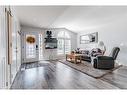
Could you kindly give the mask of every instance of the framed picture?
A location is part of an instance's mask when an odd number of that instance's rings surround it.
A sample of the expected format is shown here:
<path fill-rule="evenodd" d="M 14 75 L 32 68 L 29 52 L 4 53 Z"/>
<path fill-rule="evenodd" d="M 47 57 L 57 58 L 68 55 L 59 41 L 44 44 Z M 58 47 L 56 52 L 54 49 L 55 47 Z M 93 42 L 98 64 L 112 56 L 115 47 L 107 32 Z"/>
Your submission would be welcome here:
<path fill-rule="evenodd" d="M 97 43 L 98 41 L 98 32 L 94 32 L 96 33 L 85 34 L 87 35 L 81 35 L 80 38 L 80 44 L 84 44 L 93 43 Z"/>

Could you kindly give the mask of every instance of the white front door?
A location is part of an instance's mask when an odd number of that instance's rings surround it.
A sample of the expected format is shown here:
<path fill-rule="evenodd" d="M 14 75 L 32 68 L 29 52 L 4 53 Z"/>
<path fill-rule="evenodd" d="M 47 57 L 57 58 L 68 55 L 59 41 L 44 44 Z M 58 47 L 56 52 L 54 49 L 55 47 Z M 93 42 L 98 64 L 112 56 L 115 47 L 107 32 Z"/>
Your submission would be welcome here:
<path fill-rule="evenodd" d="M 39 47 L 38 43 L 39 45 L 38 37 L 38 33 L 34 32 L 25 32 L 23 35 L 23 47 L 22 45 L 23 49 L 23 63 L 31 62 L 35 62 L 39 60 L 39 49 L 38 45 Z"/>

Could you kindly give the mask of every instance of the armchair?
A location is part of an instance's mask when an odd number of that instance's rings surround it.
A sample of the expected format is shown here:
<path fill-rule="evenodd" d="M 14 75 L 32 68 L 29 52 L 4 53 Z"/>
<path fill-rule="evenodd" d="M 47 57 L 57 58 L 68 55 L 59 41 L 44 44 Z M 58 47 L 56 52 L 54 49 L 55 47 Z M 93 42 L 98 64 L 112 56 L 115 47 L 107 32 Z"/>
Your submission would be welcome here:
<path fill-rule="evenodd" d="M 102 69 L 107 69 L 105 70 L 109 69 L 113 69 L 114 67 L 115 61 L 120 50 L 120 48 L 118 47 L 114 47 L 112 51 L 109 56 L 98 56 L 93 60 L 94 62 L 93 66 L 95 67 L 93 68 Z"/>

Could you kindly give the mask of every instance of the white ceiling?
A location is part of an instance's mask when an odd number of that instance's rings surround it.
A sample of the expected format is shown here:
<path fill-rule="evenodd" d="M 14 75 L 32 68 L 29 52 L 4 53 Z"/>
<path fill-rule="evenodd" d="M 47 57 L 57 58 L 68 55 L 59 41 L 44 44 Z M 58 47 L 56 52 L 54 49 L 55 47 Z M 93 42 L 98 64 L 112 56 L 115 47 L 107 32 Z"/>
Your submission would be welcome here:
<path fill-rule="evenodd" d="M 19 6 L 21 7 L 16 7 L 16 12 L 19 19 L 22 25 L 25 25 L 35 27 L 48 27 L 59 28 L 63 27 L 73 31 L 76 32 L 82 31 L 93 28 L 102 26 L 114 21 L 119 20 L 126 17 L 127 15 L 127 7 L 123 6 L 122 7 L 118 6 L 111 7 L 111 6 L 75 6 L 39 6 L 40 7 L 34 6 Z"/>
<path fill-rule="evenodd" d="M 108 7 L 95 6 L 91 7 L 93 6 L 81 6 L 77 7 L 71 7 L 69 8 L 57 19 L 56 20 L 51 26 L 54 27 L 65 27 L 75 32 L 81 32 L 86 30 L 93 29 L 98 27 L 102 27 L 113 22 L 116 22 L 117 20 L 126 19 L 127 15 L 127 7 L 114 7 L 106 6 Z"/>
<path fill-rule="evenodd" d="M 16 14 L 22 26 L 23 25 L 29 26 L 42 28 L 43 27 L 47 27 L 53 23 L 68 7 L 66 6 L 15 6 L 14 9 L 15 7 Z"/>

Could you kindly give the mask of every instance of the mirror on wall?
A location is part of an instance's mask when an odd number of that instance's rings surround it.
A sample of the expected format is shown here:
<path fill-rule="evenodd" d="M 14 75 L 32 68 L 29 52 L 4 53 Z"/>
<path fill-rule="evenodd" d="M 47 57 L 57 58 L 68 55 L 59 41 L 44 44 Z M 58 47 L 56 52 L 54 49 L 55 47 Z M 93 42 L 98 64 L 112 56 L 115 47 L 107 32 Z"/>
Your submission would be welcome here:
<path fill-rule="evenodd" d="M 81 35 L 80 38 L 80 44 L 95 43 L 99 42 L 98 41 L 98 32 L 94 32 L 94 33 L 87 34 L 85 35 Z"/>

